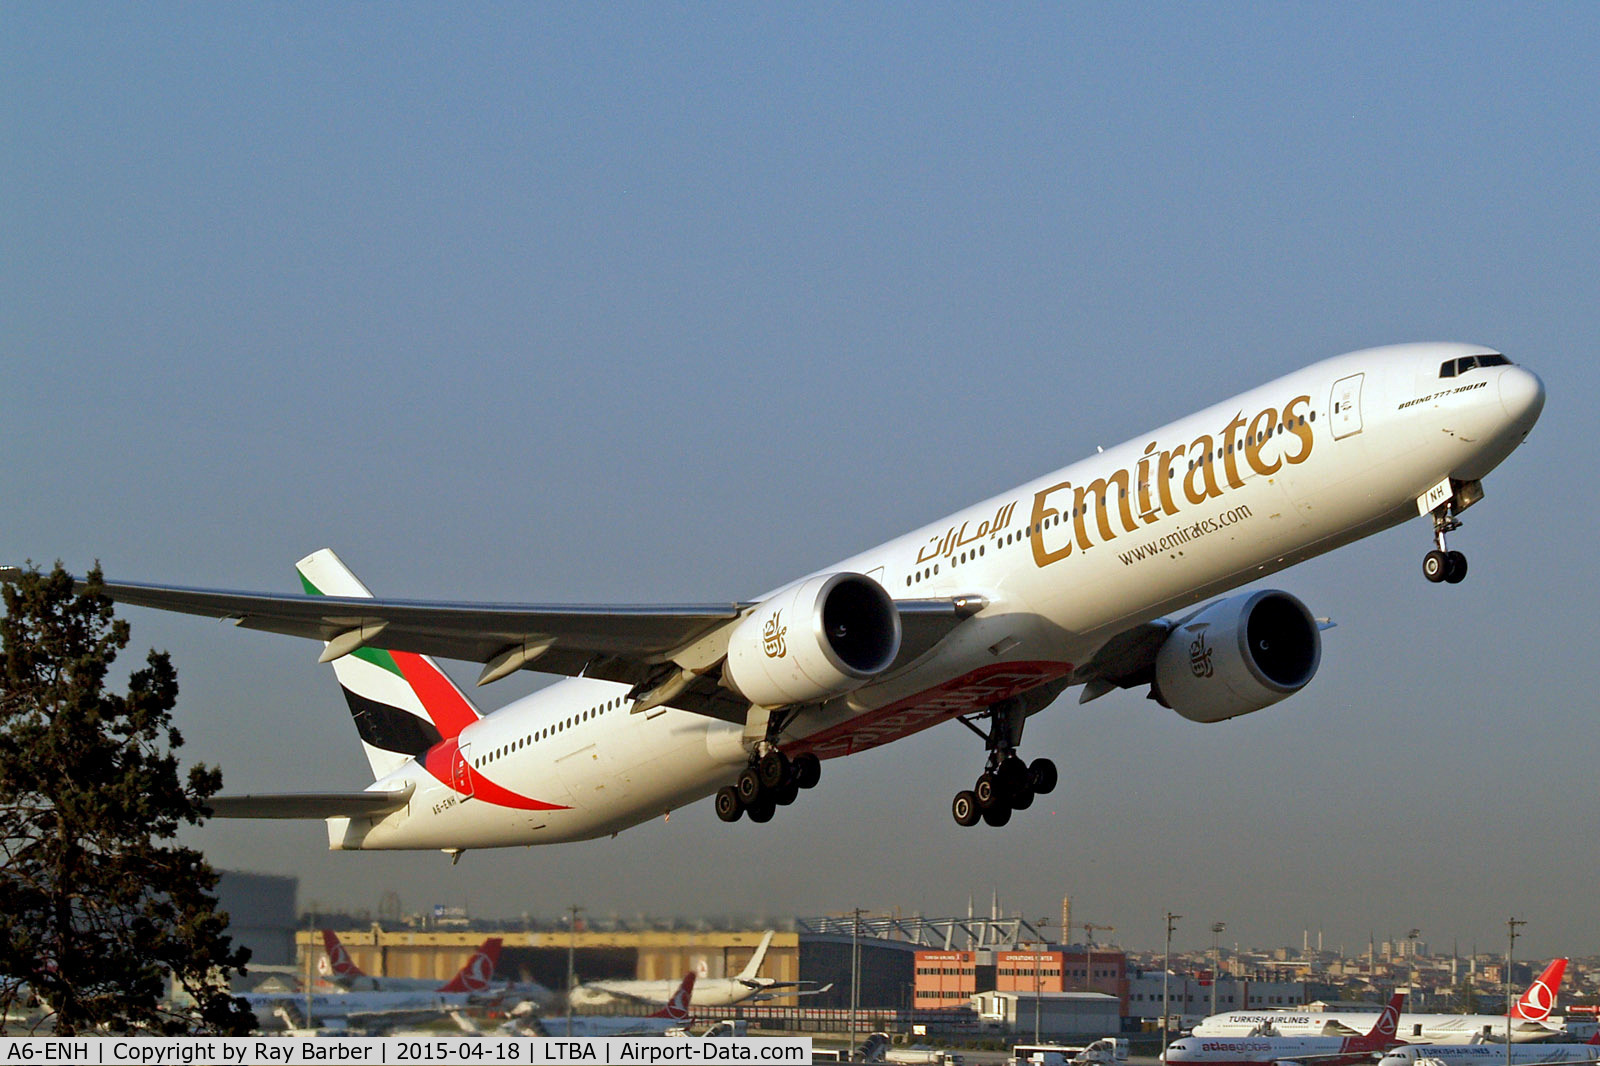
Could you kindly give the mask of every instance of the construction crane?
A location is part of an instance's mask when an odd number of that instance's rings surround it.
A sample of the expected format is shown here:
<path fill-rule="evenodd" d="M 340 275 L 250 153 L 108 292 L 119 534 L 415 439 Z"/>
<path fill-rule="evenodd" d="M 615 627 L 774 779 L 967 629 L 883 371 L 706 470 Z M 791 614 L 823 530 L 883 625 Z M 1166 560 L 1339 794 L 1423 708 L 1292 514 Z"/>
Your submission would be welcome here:
<path fill-rule="evenodd" d="M 1094 943 L 1094 931 L 1115 932 L 1115 926 L 1103 925 L 1090 922 L 1085 922 L 1081 924 L 1085 934 L 1086 944 L 1092 946 Z"/>
<path fill-rule="evenodd" d="M 1094 991 L 1093 951 L 1095 931 L 1114 932 L 1116 927 L 1089 922 L 1085 922 L 1081 924 L 1085 934 L 1086 954 L 1087 990 Z"/>

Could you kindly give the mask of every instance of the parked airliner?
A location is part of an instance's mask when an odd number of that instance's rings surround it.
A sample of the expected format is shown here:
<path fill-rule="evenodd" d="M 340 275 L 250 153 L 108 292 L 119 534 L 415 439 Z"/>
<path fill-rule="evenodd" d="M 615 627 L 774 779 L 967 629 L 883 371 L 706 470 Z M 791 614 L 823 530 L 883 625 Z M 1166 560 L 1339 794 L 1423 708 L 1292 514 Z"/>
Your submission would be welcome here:
<path fill-rule="evenodd" d="M 662 1007 L 653 1013 L 642 1016 L 583 1015 L 542 1017 L 537 1020 L 538 1029 L 546 1036 L 601 1037 L 636 1035 L 663 1035 L 670 1029 L 685 1026 L 693 1020 L 691 1004 L 696 990 L 696 974 L 691 970 L 684 977 Z"/>
<path fill-rule="evenodd" d="M 1194 1063 L 1206 1066 L 1264 1066 L 1275 1063 L 1315 1063 L 1319 1066 L 1339 1066 L 1343 1064 L 1368 1063 L 1376 1052 L 1381 1052 L 1397 1044 L 1396 1025 L 1405 993 L 1396 991 L 1382 1013 L 1376 1016 L 1369 1031 L 1359 1036 L 1272 1036 L 1220 1037 L 1188 1036 L 1173 1042 L 1161 1057 L 1167 1066 L 1182 1063 Z"/>
<path fill-rule="evenodd" d="M 350 1024 L 395 1024 L 404 1020 L 439 1016 L 451 1010 L 486 1002 L 502 945 L 502 938 L 492 937 L 476 950 L 451 980 L 441 985 L 430 981 L 429 987 L 362 991 L 342 991 L 334 994 L 276 993 L 246 994 L 242 996 L 264 1027 L 272 1027 L 274 1018 L 282 1019 L 284 1013 L 298 1014 L 300 1023 L 307 1025 L 331 1021 Z"/>
<path fill-rule="evenodd" d="M 1552 1019 L 1568 959 L 1556 958 L 1539 974 L 1506 1015 L 1404 1013 L 1399 1020 L 1397 1035 L 1403 1041 L 1414 1044 L 1459 1045 L 1506 1040 L 1508 1035 L 1512 1043 L 1547 1040 L 1561 1032 Z M 1370 1013 L 1256 1010 L 1217 1014 L 1204 1019 L 1191 1030 L 1194 1036 L 1242 1036 L 1267 1030 L 1283 1035 L 1350 1035 L 1365 1029 L 1372 1017 Z"/>
<path fill-rule="evenodd" d="M 1508 1049 L 1505 1045 L 1478 1044 L 1460 1045 L 1417 1044 L 1392 1049 L 1379 1061 L 1378 1066 L 1421 1066 L 1424 1062 L 1431 1066 L 1498 1066 L 1508 1061 L 1515 1066 L 1529 1066 L 1550 1063 L 1593 1062 L 1600 1060 L 1600 1032 L 1585 1043 L 1563 1043 L 1543 1042 L 1515 1044 Z"/>
<path fill-rule="evenodd" d="M 327 976 L 348 992 L 399 992 L 434 991 L 443 993 L 466 991 L 479 995 L 493 993 L 500 997 L 531 1001 L 545 1007 L 555 998 L 550 989 L 532 981 L 495 981 L 493 977 L 498 951 L 492 957 L 489 953 L 491 944 L 501 944 L 500 937 L 487 941 L 475 952 L 461 972 L 447 983 L 433 979 L 367 975 L 358 965 L 333 930 L 325 928 L 322 932 Z"/>
<path fill-rule="evenodd" d="M 775 979 L 757 977 L 774 934 L 770 929 L 765 933 L 745 967 L 733 977 L 711 978 L 702 971 L 697 974 L 694 996 L 696 1004 L 702 1007 L 726 1006 L 748 1000 L 780 985 Z M 572 988 L 567 996 L 574 1007 L 589 1008 L 619 1004 L 659 1006 L 667 1004 L 680 982 L 660 980 L 598 980 L 582 983 Z"/>
<path fill-rule="evenodd" d="M 1540 378 L 1491 349 L 1452 342 L 1374 348 L 1324 360 L 984 501 L 746 602 L 675 606 L 478 605 L 375 598 L 329 550 L 299 562 L 305 596 L 271 595 L 128 583 L 101 586 L 115 601 L 228 619 L 237 625 L 321 640 L 342 685 L 376 780 L 365 792 L 215 797 L 216 816 L 326 818 L 332 849 L 471 849 L 571 841 L 612 834 L 713 793 L 718 817 L 763 822 L 818 781 L 822 760 L 867 750 L 955 718 L 980 735 L 986 752 L 981 776 L 951 804 L 957 823 L 1000 825 L 1057 784 L 1052 761 L 1019 757 L 1026 719 L 1078 684 L 1085 702 L 1119 688 L 1138 688 L 1188 720 L 1210 723 L 1257 711 L 1302 689 L 1321 663 L 1321 625 L 1297 598 L 1280 590 L 1229 591 L 1419 515 L 1428 521 L 1427 580 L 1454 584 L 1467 575 L 1466 557 L 1446 544 L 1465 510 L 1483 498 L 1483 479 L 1522 442 L 1543 410 Z M 527 668 L 569 677 L 491 714 L 482 714 L 428 656 L 482 662 L 481 685 Z"/>

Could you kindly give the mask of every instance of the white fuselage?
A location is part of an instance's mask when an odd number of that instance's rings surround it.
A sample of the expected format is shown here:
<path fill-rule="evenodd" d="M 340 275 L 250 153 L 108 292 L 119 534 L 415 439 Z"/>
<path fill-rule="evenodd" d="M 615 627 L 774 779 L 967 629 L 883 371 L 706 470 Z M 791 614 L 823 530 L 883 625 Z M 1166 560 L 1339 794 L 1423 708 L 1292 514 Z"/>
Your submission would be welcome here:
<path fill-rule="evenodd" d="M 429 990 L 316 994 L 270 993 L 242 995 L 264 1029 L 278 1028 L 282 1023 L 273 1014 L 280 1007 L 296 1014 L 303 1014 L 309 1009 L 311 1017 L 302 1019 L 308 1025 L 331 1020 L 342 1021 L 356 1019 L 369 1023 L 403 1020 L 442 1014 L 471 1005 L 475 998 L 469 993 L 443 993 L 433 989 Z"/>
<path fill-rule="evenodd" d="M 1168 1047 L 1163 1061 L 1169 1066 L 1180 1063 L 1199 1063 L 1208 1066 L 1254 1066 L 1288 1060 L 1297 1061 L 1311 1059 L 1324 1066 L 1367 1061 L 1371 1054 L 1370 1047 L 1353 1038 L 1303 1036 L 1297 1037 L 1207 1037 L 1188 1036 L 1175 1041 Z"/>
<path fill-rule="evenodd" d="M 1392 1049 L 1380 1061 L 1378 1066 L 1415 1066 L 1424 1060 L 1443 1063 L 1447 1066 L 1496 1066 L 1509 1060 L 1514 1066 L 1527 1066 L 1533 1064 L 1573 1062 L 1593 1062 L 1600 1059 L 1600 1045 L 1581 1043 L 1514 1043 L 1509 1049 L 1503 1044 L 1435 1044 L 1420 1044 Z"/>
<path fill-rule="evenodd" d="M 1352 1032 L 1368 1030 L 1377 1015 L 1371 1012 L 1291 1012 L 1249 1011 L 1211 1016 L 1194 1027 L 1192 1034 L 1198 1037 L 1242 1037 L 1268 1024 L 1279 1034 L 1287 1036 L 1321 1034 L 1331 1025 Z M 1400 1016 L 1396 1035 L 1399 1040 L 1414 1044 L 1465 1045 L 1485 1041 L 1506 1041 L 1507 1020 L 1504 1015 L 1466 1015 L 1405 1013 Z M 1513 1019 L 1511 1023 L 1511 1042 L 1516 1043 L 1549 1039 L 1558 1034 L 1559 1029 L 1526 1019 Z"/>
<path fill-rule="evenodd" d="M 1441 361 L 1489 350 L 1455 343 L 1373 349 L 1328 359 L 1006 492 L 817 572 L 854 571 L 875 578 L 897 599 L 981 595 L 988 604 L 919 659 L 798 717 L 783 740 L 828 758 L 876 746 L 1063 677 L 1118 633 L 1419 515 L 1416 498 L 1443 479 L 1478 480 L 1510 454 L 1536 420 L 1544 394 L 1536 376 L 1516 366 L 1493 366 L 1441 379 Z M 748 759 L 741 726 L 668 707 L 630 714 L 626 684 L 573 678 L 559 682 L 484 717 L 461 732 L 458 742 L 479 786 L 467 795 L 414 760 L 373 785 L 377 790 L 416 786 L 408 807 L 377 819 L 329 819 L 333 848 L 472 848 L 574 841 L 610 834 L 709 795 L 732 780 Z M 522 809 L 493 802 L 495 788 L 542 801 L 553 809 Z"/>
<path fill-rule="evenodd" d="M 623 1004 L 664 1006 L 680 985 L 680 981 L 658 980 L 616 980 L 588 982 L 572 989 L 568 996 L 575 1007 L 590 1008 Z M 733 978 L 712 978 L 700 977 L 694 986 L 693 1002 L 696 1009 L 734 1005 L 752 998 L 762 991 L 763 980 L 758 978 L 749 983 Z"/>

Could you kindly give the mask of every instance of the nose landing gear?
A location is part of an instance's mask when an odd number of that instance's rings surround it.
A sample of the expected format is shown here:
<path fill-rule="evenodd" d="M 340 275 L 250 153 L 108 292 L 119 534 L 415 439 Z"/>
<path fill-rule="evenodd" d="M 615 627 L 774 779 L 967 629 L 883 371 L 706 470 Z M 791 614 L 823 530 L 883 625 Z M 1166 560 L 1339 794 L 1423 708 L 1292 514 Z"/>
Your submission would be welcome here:
<path fill-rule="evenodd" d="M 1052 760 L 1043 757 L 1026 764 L 1016 753 L 1026 715 L 1022 701 L 1013 698 L 994 705 L 986 714 L 992 721 L 987 733 L 966 718 L 958 719 L 984 739 L 988 753 L 985 770 L 972 789 L 959 792 L 952 802 L 952 815 L 959 825 L 972 826 L 981 821 L 991 826 L 1005 826 L 1014 811 L 1025 810 L 1032 805 L 1035 796 L 1053 791 L 1059 778 Z"/>
<path fill-rule="evenodd" d="M 1452 501 L 1447 501 L 1432 512 L 1436 548 L 1426 553 L 1423 563 L 1424 575 L 1429 582 L 1459 583 L 1465 578 L 1468 568 L 1467 560 L 1463 553 L 1448 549 L 1447 534 L 1461 527 L 1461 520 L 1454 514 Z"/>

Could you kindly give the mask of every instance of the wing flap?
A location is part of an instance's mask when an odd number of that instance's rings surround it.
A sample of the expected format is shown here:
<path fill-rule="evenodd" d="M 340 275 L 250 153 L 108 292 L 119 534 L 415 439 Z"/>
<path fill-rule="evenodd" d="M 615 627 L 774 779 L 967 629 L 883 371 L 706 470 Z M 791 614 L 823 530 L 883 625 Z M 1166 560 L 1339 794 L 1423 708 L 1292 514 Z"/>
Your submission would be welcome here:
<path fill-rule="evenodd" d="M 385 814 L 405 807 L 414 791 L 414 785 L 408 784 L 401 789 L 354 792 L 323 792 L 214 795 L 207 803 L 216 818 L 296 819 L 322 819 L 334 817 L 358 817 Z"/>

